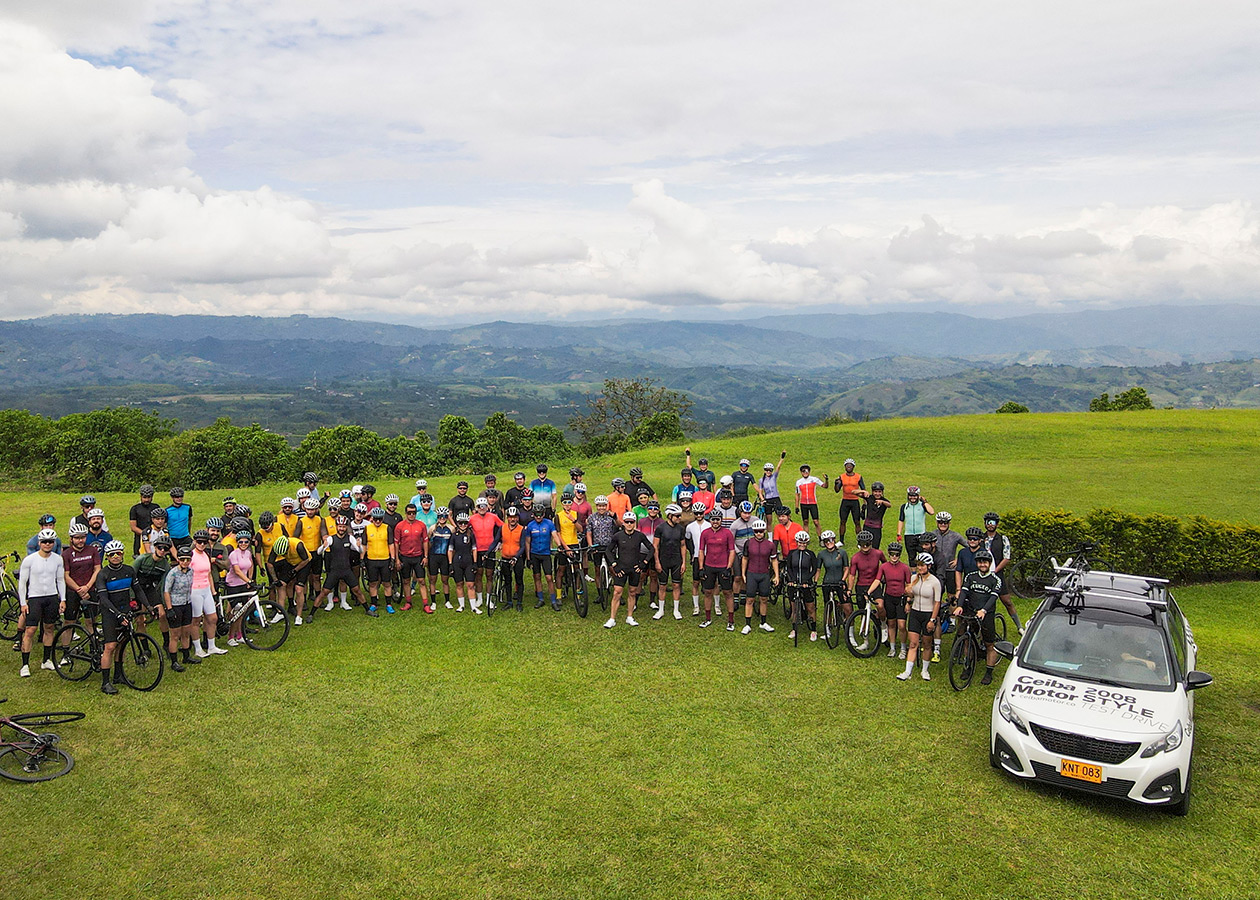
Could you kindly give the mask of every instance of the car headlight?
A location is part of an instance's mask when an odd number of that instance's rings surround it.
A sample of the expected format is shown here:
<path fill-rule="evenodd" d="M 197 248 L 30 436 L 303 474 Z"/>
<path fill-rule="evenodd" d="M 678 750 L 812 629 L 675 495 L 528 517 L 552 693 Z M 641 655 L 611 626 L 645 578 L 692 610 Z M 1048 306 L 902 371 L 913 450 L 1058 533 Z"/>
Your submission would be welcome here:
<path fill-rule="evenodd" d="M 1019 730 L 1022 734 L 1026 735 L 1029 733 L 1027 727 L 1008 701 L 1005 691 L 1002 691 L 998 700 L 998 711 L 1000 716 Z"/>
<path fill-rule="evenodd" d="M 1170 752 L 1176 750 L 1183 741 L 1183 728 L 1179 719 L 1173 728 L 1142 751 L 1141 758 L 1150 758 L 1162 752 Z"/>

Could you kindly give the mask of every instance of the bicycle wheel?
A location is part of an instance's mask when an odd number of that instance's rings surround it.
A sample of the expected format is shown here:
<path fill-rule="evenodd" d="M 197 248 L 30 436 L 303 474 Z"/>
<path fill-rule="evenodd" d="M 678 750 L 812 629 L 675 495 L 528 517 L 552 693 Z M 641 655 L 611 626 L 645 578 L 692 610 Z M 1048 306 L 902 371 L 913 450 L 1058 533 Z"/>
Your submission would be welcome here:
<path fill-rule="evenodd" d="M 783 614 L 785 619 L 790 622 L 792 617 L 791 603 L 789 595 L 781 581 L 780 583 L 772 588 L 772 603 L 776 595 L 782 607 Z"/>
<path fill-rule="evenodd" d="M 501 595 L 502 585 L 502 565 L 496 561 L 492 569 L 490 584 L 487 596 L 486 611 L 487 615 L 491 615 L 504 603 Z"/>
<path fill-rule="evenodd" d="M 841 630 L 839 620 L 839 611 L 838 604 L 835 599 L 828 599 L 824 604 L 823 625 L 824 637 L 829 648 L 834 649 L 838 646 L 841 639 Z"/>
<path fill-rule="evenodd" d="M 86 714 L 82 712 L 66 712 L 24 713 L 8 717 L 9 721 L 15 724 L 20 724 L 33 730 L 44 727 L 65 724 L 83 719 Z"/>
<path fill-rule="evenodd" d="M 1054 583 L 1057 574 L 1048 560 L 1028 558 L 1013 564 L 1007 581 L 1015 595 L 1024 599 L 1040 599 L 1044 597 L 1048 586 Z"/>
<path fill-rule="evenodd" d="M 977 652 L 975 639 L 969 634 L 965 633 L 957 635 L 951 650 L 949 662 L 949 677 L 951 685 L 955 691 L 962 691 L 969 687 L 975 671 Z"/>
<path fill-rule="evenodd" d="M 242 636 L 247 646 L 254 650 L 271 651 L 278 649 L 287 640 L 292 622 L 280 605 L 268 600 L 258 599 L 256 608 L 249 609 L 242 617 Z"/>
<path fill-rule="evenodd" d="M 791 603 L 792 613 L 791 618 L 794 647 L 799 645 L 800 633 L 806 626 L 804 615 L 804 603 L 796 591 L 791 591 L 792 599 Z"/>
<path fill-rule="evenodd" d="M 597 569 L 596 576 L 597 600 L 602 612 L 607 606 L 611 591 L 611 577 L 605 561 L 601 561 Z"/>
<path fill-rule="evenodd" d="M 589 599 L 583 575 L 575 566 L 570 566 L 572 594 L 576 611 L 580 617 L 586 618 L 589 606 Z"/>
<path fill-rule="evenodd" d="M 119 649 L 121 654 L 123 678 L 124 682 L 135 690 L 146 692 L 156 688 L 163 676 L 165 662 L 164 655 L 155 640 L 146 633 L 133 633 Z"/>
<path fill-rule="evenodd" d="M 869 659 L 879 652 L 881 641 L 881 626 L 873 608 L 869 606 L 864 609 L 855 610 L 849 616 L 844 629 L 845 642 L 851 654 L 860 659 Z"/>
<path fill-rule="evenodd" d="M 80 624 L 68 624 L 58 630 L 54 637 L 54 667 L 60 677 L 71 681 L 82 681 L 99 669 L 99 652 L 92 634 Z"/>
<path fill-rule="evenodd" d="M 1002 641 L 1007 640 L 1007 621 L 1005 616 L 1000 612 L 995 614 L 994 624 L 994 628 L 997 640 Z"/>
<path fill-rule="evenodd" d="M 19 633 L 18 623 L 21 615 L 21 611 L 19 599 L 16 593 L 10 590 L 5 590 L 0 595 L 0 639 L 7 640 L 13 640 L 17 638 Z"/>
<path fill-rule="evenodd" d="M 56 746 L 34 742 L 24 742 L 14 745 L 10 745 L 0 752 L 0 775 L 14 781 L 31 783 L 51 780 L 70 772 L 74 765 L 74 759 L 70 754 Z"/>

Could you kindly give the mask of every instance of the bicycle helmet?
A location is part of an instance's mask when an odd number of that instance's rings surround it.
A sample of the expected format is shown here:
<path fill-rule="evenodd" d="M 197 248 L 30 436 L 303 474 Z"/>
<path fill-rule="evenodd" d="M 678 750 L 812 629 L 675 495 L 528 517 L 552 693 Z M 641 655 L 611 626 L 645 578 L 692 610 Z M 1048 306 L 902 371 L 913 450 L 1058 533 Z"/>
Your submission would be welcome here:
<path fill-rule="evenodd" d="M 479 497 L 475 502 L 475 506 L 480 509 L 489 507 L 489 503 L 488 499 L 483 497 Z"/>
<path fill-rule="evenodd" d="M 221 530 L 224 524 L 222 518 L 215 516 L 207 519 L 205 525 L 207 529 L 216 528 Z"/>
<path fill-rule="evenodd" d="M 608 500 L 607 496 L 602 494 L 596 496 L 593 503 L 597 506 L 608 506 Z"/>
<path fill-rule="evenodd" d="M 79 502 L 81 506 L 93 506 L 97 503 L 95 496 L 90 494 L 88 495 L 83 495 Z"/>
<path fill-rule="evenodd" d="M 983 531 L 978 527 L 972 526 L 966 529 L 965 535 L 968 540 L 980 540 L 983 536 Z"/>
<path fill-rule="evenodd" d="M 578 467 L 571 467 L 569 471 L 570 478 L 580 478 L 584 475 L 584 471 Z"/>
<path fill-rule="evenodd" d="M 872 482 L 872 491 L 882 491 L 886 488 L 883 483 L 879 481 L 874 481 L 876 482 Z"/>
<path fill-rule="evenodd" d="M 946 511 L 937 512 L 935 518 L 938 523 L 948 523 L 952 521 L 952 514 Z"/>
<path fill-rule="evenodd" d="M 773 471 L 776 466 L 772 463 L 768 462 L 763 465 L 763 471 Z"/>
<path fill-rule="evenodd" d="M 39 517 L 38 524 L 41 528 L 52 526 L 56 523 L 56 519 L 54 515 L 50 514 L 45 514 Z"/>
<path fill-rule="evenodd" d="M 355 484 L 352 488 L 352 496 L 357 496 L 362 494 L 363 490 L 363 485 L 359 484 Z"/>
<path fill-rule="evenodd" d="M 273 544 L 273 551 L 276 556 L 284 556 L 288 553 L 289 547 L 289 539 L 284 536 L 280 536 Z"/>
<path fill-rule="evenodd" d="M 646 509 L 650 510 L 655 509 L 659 511 L 660 509 L 660 505 L 658 501 L 654 500 L 650 500 L 646 505 Z"/>
<path fill-rule="evenodd" d="M 536 466 L 536 472 L 540 474 L 548 472 L 548 467 L 546 463 L 541 463 Z"/>
<path fill-rule="evenodd" d="M 831 530 L 826 530 L 821 533 L 820 538 L 821 541 L 825 542 L 829 540 L 834 540 L 836 536 L 835 532 Z"/>
<path fill-rule="evenodd" d="M 157 507 L 151 512 L 150 516 L 152 520 L 163 520 L 167 519 L 167 513 L 165 509 L 161 507 Z"/>
<path fill-rule="evenodd" d="M 340 497 L 335 497 L 328 500 L 328 509 L 330 513 L 335 513 L 341 509 L 342 503 Z"/>
<path fill-rule="evenodd" d="M 161 548 L 170 549 L 174 544 L 168 536 L 163 535 L 154 540 L 152 546 L 155 548 Z"/>
<path fill-rule="evenodd" d="M 636 522 L 637 518 L 632 511 L 626 511 L 622 516 L 622 522 Z"/>
<path fill-rule="evenodd" d="M 427 488 L 427 480 L 422 478 L 416 480 L 415 485 L 416 489 L 421 491 Z"/>
<path fill-rule="evenodd" d="M 169 492 L 169 496 L 173 498 L 180 498 L 184 497 L 185 493 L 183 488 L 179 487 L 172 487 Z"/>
<path fill-rule="evenodd" d="M 275 523 L 276 519 L 275 514 L 270 511 L 265 511 L 260 514 L 259 521 L 260 526 L 264 528 L 269 528 Z"/>
<path fill-rule="evenodd" d="M 767 528 L 767 523 L 761 519 L 754 519 L 751 524 L 752 529 L 754 532 L 761 531 L 765 531 Z"/>
<path fill-rule="evenodd" d="M 719 480 L 720 485 L 724 487 L 729 487 L 733 485 L 733 480 L 732 476 L 728 475 L 723 475 Z"/>
<path fill-rule="evenodd" d="M 57 535 L 55 530 L 50 528 L 42 528 L 37 535 L 37 541 L 57 541 Z"/>
<path fill-rule="evenodd" d="M 724 523 L 724 518 L 722 514 L 719 510 L 715 509 L 709 514 L 709 520 L 715 525 L 720 525 Z"/>
<path fill-rule="evenodd" d="M 364 502 L 360 501 L 354 505 L 353 509 L 357 512 L 361 512 L 367 514 L 368 510 L 367 506 Z"/>
<path fill-rule="evenodd" d="M 241 530 L 234 533 L 239 546 L 247 543 L 252 539 L 252 535 L 246 530 Z"/>
<path fill-rule="evenodd" d="M 450 511 L 447 506 L 438 506 L 435 512 L 438 517 L 445 517 L 449 516 Z"/>
<path fill-rule="evenodd" d="M 587 487 L 585 483 L 581 482 L 578 482 L 573 486 L 576 493 L 584 493 L 587 491 Z"/>
<path fill-rule="evenodd" d="M 984 514 L 983 521 L 987 523 L 991 521 L 996 522 L 1000 522 L 1000 517 L 998 513 L 993 511 L 989 511 Z"/>
<path fill-rule="evenodd" d="M 304 473 L 302 480 L 306 483 L 318 483 L 319 479 L 316 473 L 308 471 L 309 472 Z"/>
<path fill-rule="evenodd" d="M 176 555 L 178 559 L 191 559 L 192 555 L 192 548 L 190 545 L 182 544 L 176 549 Z"/>
<path fill-rule="evenodd" d="M 506 511 L 506 515 L 510 517 L 518 517 L 519 513 L 518 509 L 514 506 L 509 506 Z"/>
<path fill-rule="evenodd" d="M 424 504 L 427 503 L 432 504 L 434 500 L 433 495 L 426 493 L 419 495 L 420 504 Z"/>
<path fill-rule="evenodd" d="M 871 531 L 864 529 L 857 533 L 857 540 L 860 545 L 871 545 L 874 540 L 874 536 Z"/>
<path fill-rule="evenodd" d="M 385 511 L 382 507 L 377 507 L 372 509 L 370 514 L 372 519 L 377 520 L 383 520 L 385 517 Z"/>
<path fill-rule="evenodd" d="M 87 514 L 87 519 L 98 518 L 104 519 L 105 515 L 104 511 L 99 508 L 93 507 Z"/>
<path fill-rule="evenodd" d="M 753 510 L 753 505 L 751 501 L 745 500 L 740 503 L 738 508 L 740 513 L 751 513 Z"/>
<path fill-rule="evenodd" d="M 303 487 L 303 488 L 298 489 L 295 496 L 298 501 L 303 501 L 310 497 L 312 492 L 307 488 Z"/>
<path fill-rule="evenodd" d="M 513 476 L 514 479 L 524 479 L 526 476 L 525 472 L 521 471 L 516 471 Z"/>
<path fill-rule="evenodd" d="M 457 488 L 463 488 L 467 489 L 469 487 L 469 483 L 465 480 L 461 480 L 457 482 Z M 365 487 L 365 493 L 367 490 Z"/>
<path fill-rule="evenodd" d="M 194 540 L 209 541 L 210 535 L 206 529 L 201 529 L 193 534 Z"/>
<path fill-rule="evenodd" d="M 927 565 L 930 567 L 934 565 L 935 561 L 931 554 L 920 552 L 916 558 L 916 563 Z"/>
<path fill-rule="evenodd" d="M 465 524 L 469 523 L 470 519 L 469 515 L 464 512 L 460 512 L 456 517 L 456 522 L 459 524 Z"/>
<path fill-rule="evenodd" d="M 317 510 L 321 507 L 319 501 L 313 498 L 309 498 L 304 501 L 303 507 L 307 512 Z"/>
<path fill-rule="evenodd" d="M 280 501 L 280 505 L 282 509 L 286 507 L 291 508 L 296 507 L 296 500 L 291 497 L 285 497 Z"/>
<path fill-rule="evenodd" d="M 82 536 L 87 535 L 88 531 L 87 526 L 79 522 L 72 522 L 68 528 L 69 537 Z"/>
<path fill-rule="evenodd" d="M 251 514 L 251 507 L 246 504 L 238 503 L 236 507 L 236 512 L 247 517 Z"/>
<path fill-rule="evenodd" d="M 252 534 L 252 523 L 246 518 L 242 516 L 237 516 L 228 523 L 228 527 L 233 531 L 237 531 L 244 530 Z"/>
<path fill-rule="evenodd" d="M 894 541 L 887 546 L 887 552 L 891 555 L 900 555 L 903 549 L 903 547 L 901 543 Z"/>
<path fill-rule="evenodd" d="M 688 476 L 692 474 L 691 468 L 687 467 L 683 467 L 680 471 L 680 476 Z"/>
<path fill-rule="evenodd" d="M 370 495 L 374 495 L 376 491 L 376 487 L 371 484 L 365 484 L 362 488 L 362 493 Z"/>
<path fill-rule="evenodd" d="M 227 496 L 222 500 L 222 505 L 226 506 L 230 504 L 235 505 L 236 501 L 233 496 Z"/>
<path fill-rule="evenodd" d="M 352 499 L 354 493 L 349 489 L 342 489 L 339 493 L 340 498 L 344 500 Z"/>
<path fill-rule="evenodd" d="M 665 507 L 664 513 L 667 517 L 673 515 L 682 515 L 682 509 L 678 504 L 670 503 Z"/>
<path fill-rule="evenodd" d="M 485 484 L 490 485 L 497 483 L 497 476 L 493 474 L 486 474 L 483 480 Z"/>
<path fill-rule="evenodd" d="M 986 550 L 981 550 L 975 554 L 975 560 L 977 563 L 982 562 L 993 562 L 993 554 Z"/>
<path fill-rule="evenodd" d="M 750 466 L 750 460 L 746 458 L 741 458 L 738 464 L 741 467 Z"/>
<path fill-rule="evenodd" d="M 910 497 L 919 496 L 920 490 L 918 486 L 912 485 L 907 487 L 907 496 Z"/>
<path fill-rule="evenodd" d="M 346 516 L 342 515 L 337 515 L 334 519 L 335 526 L 340 527 L 348 526 L 350 521 Z"/>
<path fill-rule="evenodd" d="M 640 500 L 645 497 L 651 497 L 651 492 L 646 486 L 639 486 L 635 493 L 635 497 Z"/>
<path fill-rule="evenodd" d="M 707 465 L 709 461 L 707 458 L 701 457 L 698 461 L 698 465 Z"/>
<path fill-rule="evenodd" d="M 139 492 L 140 497 L 152 497 L 155 493 L 155 488 L 150 484 L 146 484 L 140 485 Z"/>
<path fill-rule="evenodd" d="M 795 538 L 796 543 L 801 544 L 807 544 L 810 540 L 810 536 L 807 532 L 802 530 L 796 533 Z"/>
<path fill-rule="evenodd" d="M 530 488 L 522 489 L 521 495 L 521 499 L 532 499 L 534 495 L 534 491 Z"/>
<path fill-rule="evenodd" d="M 706 504 L 702 501 L 694 501 L 691 506 L 691 510 L 694 515 L 699 516 L 703 515 L 707 510 Z"/>
<path fill-rule="evenodd" d="M 845 466 L 856 465 L 854 458 L 845 458 L 843 465 Z"/>
<path fill-rule="evenodd" d="M 395 504 L 399 502 L 399 498 L 398 495 L 390 493 L 385 498 L 385 504 L 395 503 Z"/>
<path fill-rule="evenodd" d="M 635 466 L 630 468 L 628 473 L 631 478 L 636 477 L 642 477 L 643 473 L 642 467 Z"/>
<path fill-rule="evenodd" d="M 922 544 L 935 544 L 937 540 L 936 534 L 931 532 L 926 532 L 919 535 L 919 542 Z"/>
<path fill-rule="evenodd" d="M 620 477 L 616 477 L 611 480 L 611 484 L 613 488 L 623 487 L 626 485 L 626 481 Z"/>
<path fill-rule="evenodd" d="M 112 540 L 105 545 L 104 554 L 108 556 L 115 554 L 121 554 L 125 552 L 125 547 L 121 541 L 116 540 Z M 56 537 L 55 532 L 52 532 L 53 537 Z"/>

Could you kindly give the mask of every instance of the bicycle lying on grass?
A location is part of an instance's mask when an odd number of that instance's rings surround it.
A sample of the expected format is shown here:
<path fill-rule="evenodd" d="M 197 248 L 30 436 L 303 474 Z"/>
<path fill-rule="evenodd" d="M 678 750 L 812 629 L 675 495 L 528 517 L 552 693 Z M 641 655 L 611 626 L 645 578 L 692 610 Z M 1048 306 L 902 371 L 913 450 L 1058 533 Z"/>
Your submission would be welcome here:
<path fill-rule="evenodd" d="M 60 739 L 58 735 L 34 730 L 76 721 L 86 717 L 83 712 L 51 712 L 47 713 L 28 713 L 11 716 L 0 716 L 0 776 L 19 782 L 35 782 L 51 780 L 69 772 L 75 766 L 73 757 L 58 746 Z M 13 737 L 5 736 L 6 728 L 13 733 Z M 0 698 L 0 703 L 8 702 Z"/>

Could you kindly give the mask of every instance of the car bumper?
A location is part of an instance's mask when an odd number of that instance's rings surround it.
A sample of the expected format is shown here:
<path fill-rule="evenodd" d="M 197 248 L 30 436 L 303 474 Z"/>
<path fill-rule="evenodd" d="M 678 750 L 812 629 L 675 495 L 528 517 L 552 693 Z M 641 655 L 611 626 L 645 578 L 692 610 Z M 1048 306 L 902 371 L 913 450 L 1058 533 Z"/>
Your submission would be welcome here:
<path fill-rule="evenodd" d="M 1174 751 L 1160 753 L 1148 759 L 1141 758 L 1139 750 L 1122 763 L 1108 764 L 1054 753 L 1042 746 L 1032 734 L 1025 734 L 1001 716 L 995 708 L 992 714 L 990 743 L 991 759 L 995 767 L 1013 776 L 1076 791 L 1122 799 L 1149 806 L 1164 806 L 1180 801 L 1186 788 L 1192 749 L 1187 741 Z M 1065 776 L 1060 771 L 1064 758 L 1102 766 L 1102 781 L 1098 783 Z"/>

